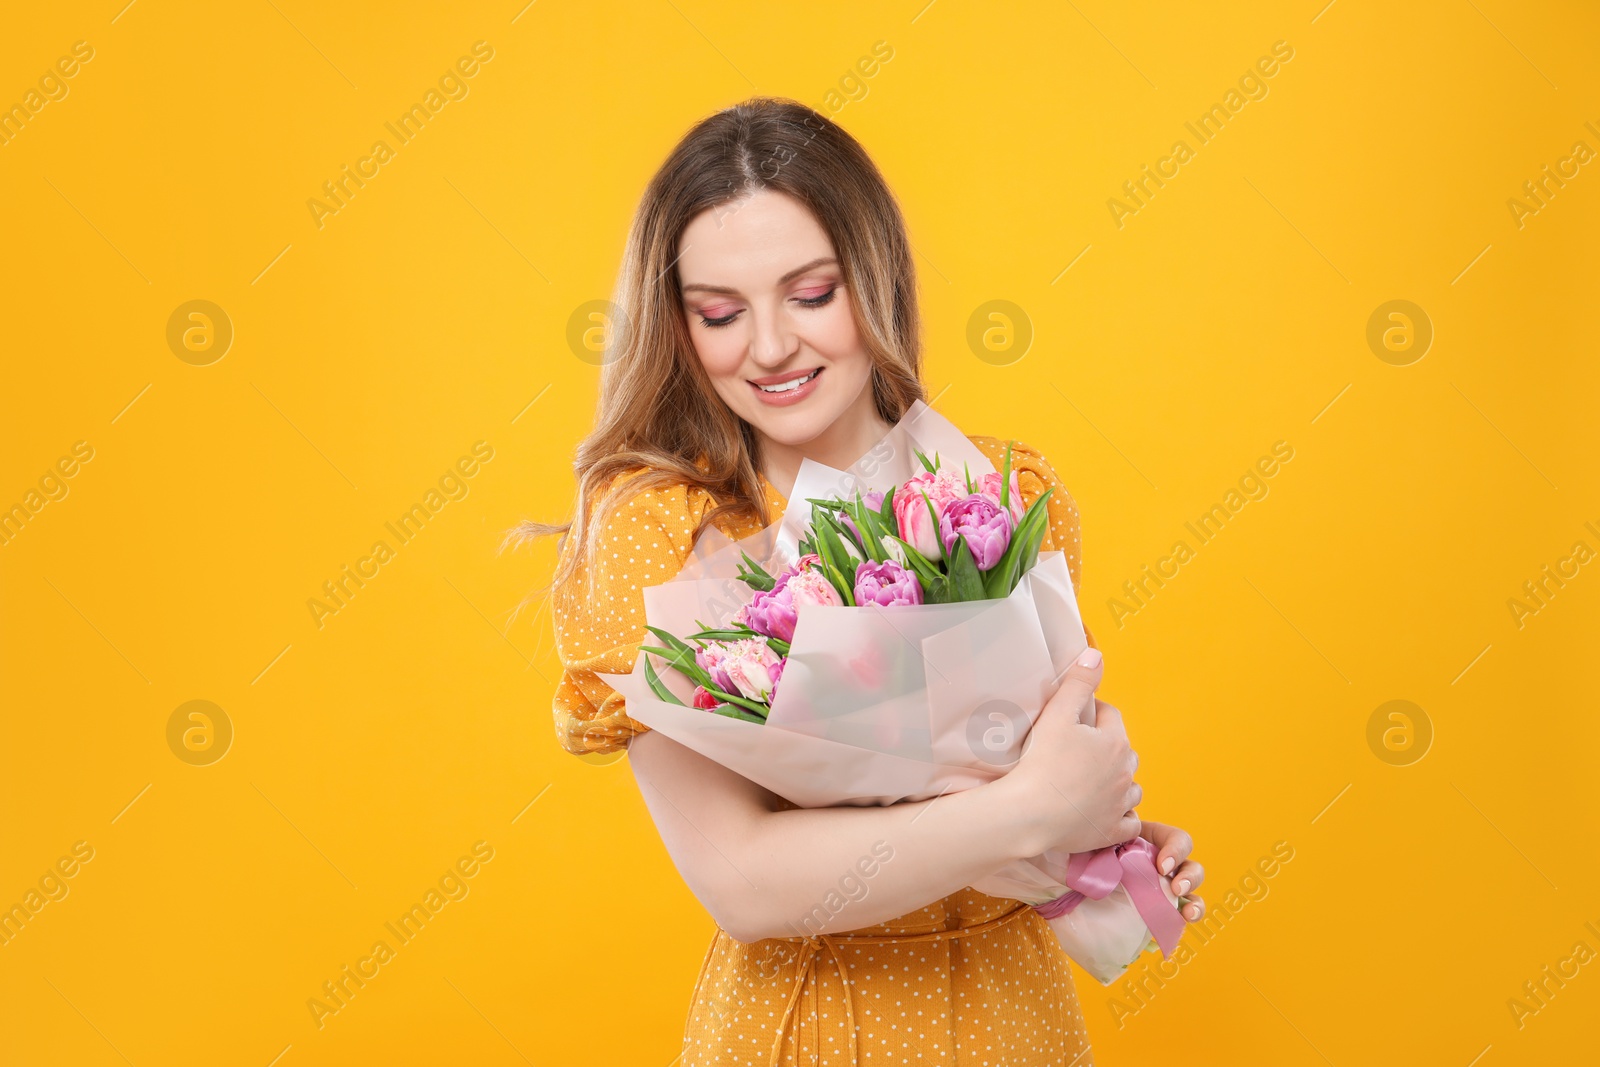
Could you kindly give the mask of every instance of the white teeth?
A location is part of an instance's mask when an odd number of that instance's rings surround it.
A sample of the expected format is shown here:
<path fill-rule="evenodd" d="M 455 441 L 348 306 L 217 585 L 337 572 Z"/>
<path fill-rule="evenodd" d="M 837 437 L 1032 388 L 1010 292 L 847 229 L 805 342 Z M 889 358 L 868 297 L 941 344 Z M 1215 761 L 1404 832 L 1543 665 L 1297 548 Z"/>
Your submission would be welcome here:
<path fill-rule="evenodd" d="M 769 386 L 763 385 L 758 387 L 765 391 L 771 393 L 778 393 L 790 391 L 809 381 L 819 373 L 820 367 L 806 375 L 777 385 Z"/>

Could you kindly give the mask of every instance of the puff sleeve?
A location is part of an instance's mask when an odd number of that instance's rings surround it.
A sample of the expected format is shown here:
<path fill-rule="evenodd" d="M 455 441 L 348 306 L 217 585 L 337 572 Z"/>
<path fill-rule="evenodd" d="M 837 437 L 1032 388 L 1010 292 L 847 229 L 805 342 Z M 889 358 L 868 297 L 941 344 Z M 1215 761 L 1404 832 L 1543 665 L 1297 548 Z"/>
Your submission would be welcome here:
<path fill-rule="evenodd" d="M 1079 596 L 1081 609 L 1081 534 L 1078 506 L 1046 458 L 1036 449 L 1012 438 L 1012 469 L 1016 473 L 1025 504 L 1030 506 L 1047 487 L 1054 489 L 1046 503 L 1049 520 L 1047 532 L 1041 542 L 1040 551 L 1060 550 L 1065 554 L 1074 591 Z M 986 453 L 997 471 L 1003 468 L 1006 440 L 990 437 L 971 437 L 972 441 Z M 1099 648 L 1085 617 L 1085 629 L 1089 646 Z"/>
<path fill-rule="evenodd" d="M 693 545 L 695 528 L 708 502 L 703 490 L 685 485 L 643 490 L 625 499 L 608 515 L 599 531 L 595 555 L 552 591 L 551 606 L 556 648 L 562 671 L 553 699 L 554 726 L 558 741 L 570 754 L 610 753 L 625 747 L 630 738 L 651 728 L 627 715 L 624 698 L 597 676 L 597 672 L 624 674 L 633 670 L 639 647 L 648 638 L 642 589 L 668 581 L 680 571 Z M 593 573 L 593 595 L 588 595 L 586 579 Z M 574 547 L 569 541 L 561 547 L 563 555 Z"/>

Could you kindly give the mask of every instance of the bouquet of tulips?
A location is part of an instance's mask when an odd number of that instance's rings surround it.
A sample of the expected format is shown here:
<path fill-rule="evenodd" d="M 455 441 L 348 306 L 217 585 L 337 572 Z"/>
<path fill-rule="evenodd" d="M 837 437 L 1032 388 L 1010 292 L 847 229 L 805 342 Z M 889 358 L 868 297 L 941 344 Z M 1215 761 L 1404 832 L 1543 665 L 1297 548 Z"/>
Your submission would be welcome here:
<path fill-rule="evenodd" d="M 737 577 L 754 591 L 751 599 L 722 625 L 679 637 L 655 626 L 647 627 L 663 644 L 641 648 L 695 681 L 691 706 L 754 722 L 765 722 L 787 659 L 801 607 L 894 606 L 972 601 L 1007 596 L 1036 560 L 1049 515 L 1044 503 L 1054 489 L 1048 488 L 1024 511 L 1007 445 L 1002 473 L 989 472 L 974 480 L 968 467 L 958 476 L 918 449 L 913 452 L 925 470 L 886 493 L 872 489 L 849 500 L 811 497 L 811 523 L 799 546 L 803 554 L 775 576 L 744 552 Z M 646 658 L 645 676 L 657 698 L 670 702 L 677 700 Z"/>
<path fill-rule="evenodd" d="M 845 472 L 804 460 L 783 517 L 737 542 L 714 529 L 704 532 L 675 578 L 644 590 L 648 631 L 661 643 L 642 646 L 633 673 L 599 675 L 625 698 L 630 716 L 804 808 L 923 800 L 994 780 L 1015 765 L 1030 727 L 1087 641 L 1063 553 L 1038 550 L 1047 527 L 1046 490 L 1024 510 L 1008 447 L 1001 472 L 953 425 L 919 400 L 869 453 Z M 975 891 L 1034 904 L 1056 931 L 1069 956 L 1108 985 L 1150 946 L 1171 954 L 1183 927 L 1175 895 L 1139 839 L 1090 854 L 1049 853 L 1010 865 L 972 884 Z"/>

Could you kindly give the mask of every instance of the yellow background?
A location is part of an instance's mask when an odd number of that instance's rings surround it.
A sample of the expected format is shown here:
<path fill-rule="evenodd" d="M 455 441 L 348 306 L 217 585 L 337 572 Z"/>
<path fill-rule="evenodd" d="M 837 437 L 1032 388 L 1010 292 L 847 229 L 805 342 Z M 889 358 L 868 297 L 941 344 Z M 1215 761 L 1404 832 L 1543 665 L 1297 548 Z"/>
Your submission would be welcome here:
<path fill-rule="evenodd" d="M 1119 1019 L 1111 991 L 1079 975 L 1098 1063 L 1576 1063 L 1600 1003 L 1600 965 L 1590 962 L 1519 1026 L 1506 1002 L 1600 927 L 1593 842 L 1598 564 L 1591 562 L 1520 628 L 1506 603 L 1581 540 L 1600 551 L 1593 326 L 1600 164 L 1590 163 L 1520 228 L 1506 202 L 1600 126 L 1599 18 L 1590 4 L 1471 2 L 1181 5 L 845 3 L 753 9 L 698 0 L 335 8 L 292 0 L 225 5 L 109 1 L 10 12 L 0 42 L 0 104 L 19 100 L 80 39 L 95 55 L 0 153 L 5 228 L 0 507 L 18 503 L 78 440 L 95 454 L 0 552 L 4 695 L 2 904 L 20 901 L 78 840 L 95 854 L 0 954 L 0 1062 L 78 1064 L 671 1063 L 711 922 L 677 876 L 621 763 L 569 757 L 554 741 L 549 615 L 505 616 L 551 566 L 554 547 L 496 556 L 498 534 L 521 517 L 566 517 L 572 450 L 591 422 L 597 371 L 567 344 L 573 309 L 609 295 L 629 216 L 645 180 L 693 120 L 759 91 L 823 106 L 878 40 L 894 52 L 838 111 L 900 195 L 919 257 L 930 397 L 966 431 L 1016 437 L 1042 448 L 1082 506 L 1085 614 L 1108 654 L 1103 696 L 1122 707 L 1141 755 L 1146 815 L 1193 831 L 1213 905 L 1281 840 L 1295 858 L 1164 986 Z M 479 840 L 495 850 L 454 901 L 319 1030 L 306 1005 Z M 1281 439 L 1295 457 L 1120 629 L 1105 604 Z M 453 100 L 320 229 L 306 205 L 480 39 L 495 51 Z M 1106 202 L 1156 160 L 1278 40 L 1295 57 L 1121 229 Z M 306 606 L 480 440 L 494 457 L 320 629 Z M 1367 347 L 1368 316 L 1394 298 L 1424 308 L 1436 335 L 1421 361 L 1393 367 Z M 224 759 L 192 767 L 167 746 L 168 718 L 190 699 L 215 702 L 236 732 Z M 221 306 L 236 334 L 222 360 L 194 367 L 167 346 L 168 317 L 195 298 Z M 1035 332 L 1027 354 L 1003 367 L 979 359 L 965 341 L 972 312 L 991 299 L 1020 306 Z M 1422 760 L 1395 767 L 1367 746 L 1368 718 L 1396 698 L 1419 705 L 1434 733 Z"/>

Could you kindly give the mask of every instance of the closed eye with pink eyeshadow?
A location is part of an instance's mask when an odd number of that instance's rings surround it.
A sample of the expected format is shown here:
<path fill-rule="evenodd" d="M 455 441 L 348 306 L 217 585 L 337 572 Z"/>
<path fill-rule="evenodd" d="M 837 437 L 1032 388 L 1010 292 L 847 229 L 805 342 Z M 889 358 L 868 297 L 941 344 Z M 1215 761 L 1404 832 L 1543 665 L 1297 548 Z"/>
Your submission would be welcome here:
<path fill-rule="evenodd" d="M 812 308 L 824 306 L 832 300 L 838 287 L 838 283 L 831 283 L 827 285 L 809 288 L 798 293 L 795 298 L 796 302 L 802 306 Z M 713 328 L 729 325 L 736 319 L 741 309 L 728 310 L 729 305 L 720 304 L 709 307 L 702 307 L 699 311 L 702 325 Z"/>

